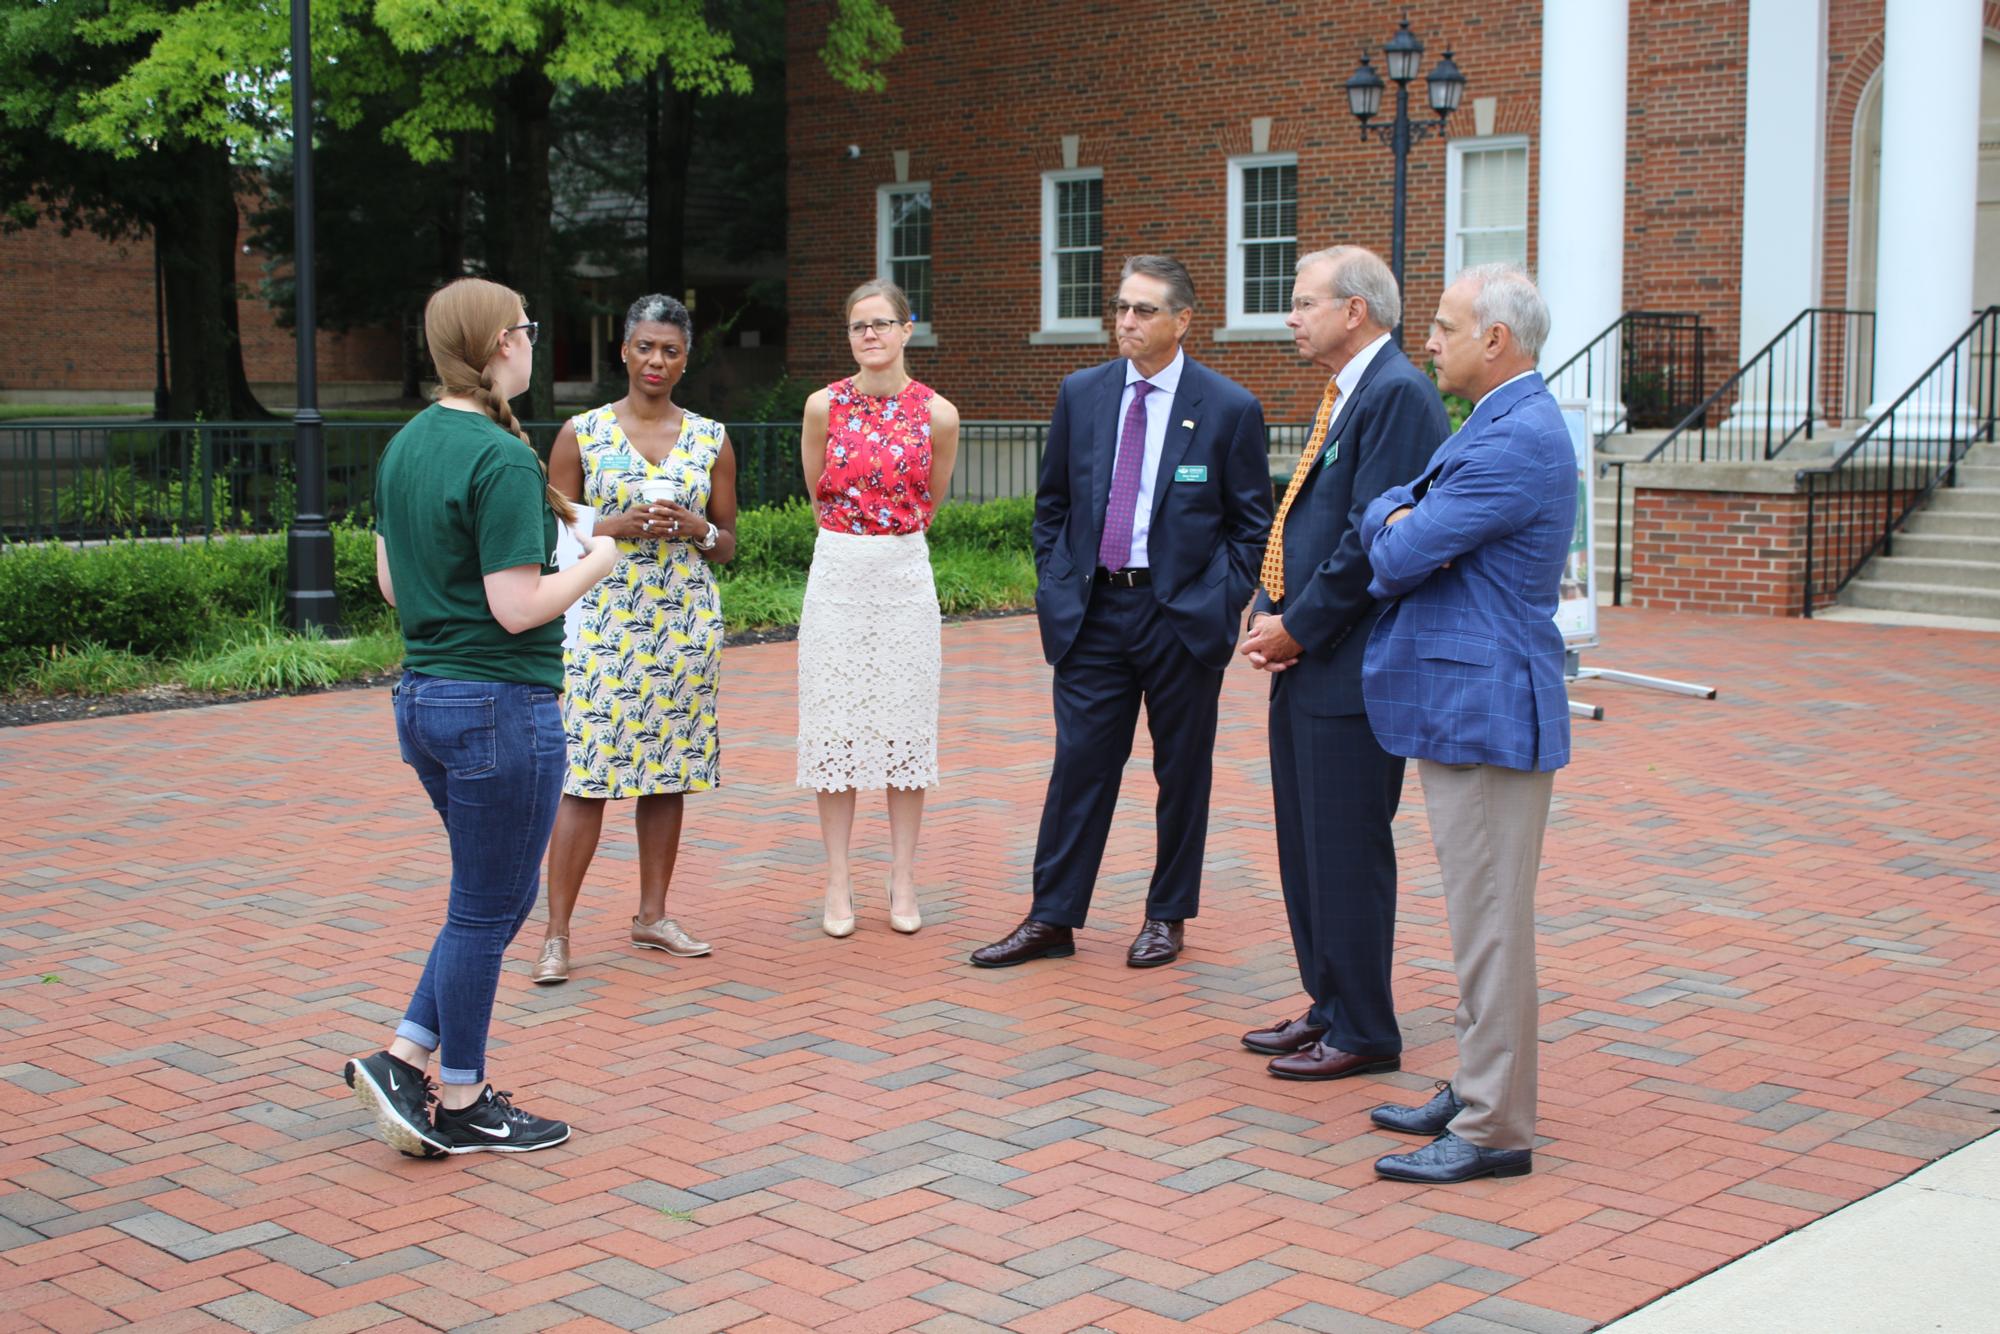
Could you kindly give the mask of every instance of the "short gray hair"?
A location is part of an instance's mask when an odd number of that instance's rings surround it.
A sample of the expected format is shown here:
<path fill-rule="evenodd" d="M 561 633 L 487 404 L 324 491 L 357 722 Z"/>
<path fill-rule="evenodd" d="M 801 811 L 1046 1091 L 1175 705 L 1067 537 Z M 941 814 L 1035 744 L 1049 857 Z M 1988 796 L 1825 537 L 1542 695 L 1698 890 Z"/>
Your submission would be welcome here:
<path fill-rule="evenodd" d="M 1471 305 L 1477 333 L 1498 324 L 1506 326 L 1522 353 L 1532 362 L 1538 359 L 1550 327 L 1550 316 L 1547 306 L 1532 277 L 1521 266 L 1505 263 L 1491 263 L 1461 269 L 1456 281 L 1471 281 L 1477 284 Z"/>
<path fill-rule="evenodd" d="M 1195 307 L 1196 300 L 1193 283 L 1188 270 L 1177 260 L 1161 255 L 1142 254 L 1127 257 L 1121 270 L 1121 281 L 1136 274 L 1160 280 L 1166 285 L 1170 310 L 1175 313 Z"/>
<path fill-rule="evenodd" d="M 1362 247 L 1350 245 L 1338 245 L 1301 256 L 1295 266 L 1295 274 L 1303 272 L 1309 265 L 1326 261 L 1334 266 L 1329 282 L 1332 294 L 1338 301 L 1358 296 L 1366 302 L 1371 320 L 1387 329 L 1393 329 L 1401 322 L 1402 306 L 1400 292 L 1393 272 L 1377 254 Z"/>
<path fill-rule="evenodd" d="M 624 324 L 623 341 L 629 343 L 639 323 L 650 322 L 667 324 L 678 328 L 691 344 L 693 337 L 691 317 L 683 303 L 665 294 L 649 294 L 639 298 L 628 309 Z"/>

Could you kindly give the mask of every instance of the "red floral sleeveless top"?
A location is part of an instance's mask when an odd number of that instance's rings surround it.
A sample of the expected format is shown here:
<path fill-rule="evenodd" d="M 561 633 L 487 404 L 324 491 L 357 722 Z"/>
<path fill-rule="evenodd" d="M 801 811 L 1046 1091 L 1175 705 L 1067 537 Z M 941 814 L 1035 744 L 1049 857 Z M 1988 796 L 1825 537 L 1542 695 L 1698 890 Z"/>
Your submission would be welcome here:
<path fill-rule="evenodd" d="M 913 380 L 892 398 L 861 393 L 851 376 L 828 387 L 829 418 L 824 467 L 814 499 L 820 528 L 857 535 L 899 535 L 926 531 L 936 506 L 929 488 L 932 458 L 930 403 L 935 391 Z"/>

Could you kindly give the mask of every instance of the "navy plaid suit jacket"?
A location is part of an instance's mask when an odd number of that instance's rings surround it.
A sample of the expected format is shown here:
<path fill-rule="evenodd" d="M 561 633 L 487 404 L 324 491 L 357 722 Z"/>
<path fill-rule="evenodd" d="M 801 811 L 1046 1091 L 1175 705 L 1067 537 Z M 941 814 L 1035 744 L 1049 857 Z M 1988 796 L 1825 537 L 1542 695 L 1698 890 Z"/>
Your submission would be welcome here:
<path fill-rule="evenodd" d="M 1369 592 L 1388 603 L 1364 652 L 1362 683 L 1367 712 L 1377 740 L 1392 754 L 1453 764 L 1488 764 L 1529 771 L 1552 771 L 1569 761 L 1570 731 L 1562 636 L 1552 621 L 1575 520 L 1577 464 L 1569 433 L 1540 375 L 1532 373 L 1491 391 L 1414 482 L 1390 489 L 1367 508 L 1360 532 L 1374 575 Z M 1384 526 L 1388 515 L 1407 505 L 1413 512 L 1393 526 Z"/>

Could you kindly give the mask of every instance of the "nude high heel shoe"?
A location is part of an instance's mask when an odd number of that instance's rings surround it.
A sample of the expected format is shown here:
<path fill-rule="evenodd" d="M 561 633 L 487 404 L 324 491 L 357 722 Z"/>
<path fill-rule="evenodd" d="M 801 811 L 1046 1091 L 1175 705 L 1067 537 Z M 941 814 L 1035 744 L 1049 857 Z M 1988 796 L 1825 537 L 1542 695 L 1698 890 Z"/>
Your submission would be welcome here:
<path fill-rule="evenodd" d="M 822 929 L 827 936 L 838 939 L 845 938 L 853 934 L 856 927 L 856 920 L 851 911 L 846 917 L 836 917 L 823 908 Z"/>
<path fill-rule="evenodd" d="M 893 929 L 899 933 L 909 935 L 917 933 L 922 925 L 921 911 L 907 916 L 895 913 L 892 908 L 888 918 Z M 891 893 L 891 901 L 893 904 L 893 894 Z"/>

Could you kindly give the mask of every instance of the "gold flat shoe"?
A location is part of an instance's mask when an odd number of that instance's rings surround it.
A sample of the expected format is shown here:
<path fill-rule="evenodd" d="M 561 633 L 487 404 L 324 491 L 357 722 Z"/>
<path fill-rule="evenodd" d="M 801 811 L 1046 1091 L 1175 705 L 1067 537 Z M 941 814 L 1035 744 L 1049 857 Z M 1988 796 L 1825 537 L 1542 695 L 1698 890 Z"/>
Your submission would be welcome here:
<path fill-rule="evenodd" d="M 698 957 L 711 953 L 711 944 L 692 939 L 673 918 L 664 917 L 648 924 L 636 916 L 632 919 L 631 942 L 636 947 L 661 950 L 677 957 Z"/>
<path fill-rule="evenodd" d="M 551 985 L 566 982 L 570 976 L 570 963 L 567 937 L 552 937 L 545 940 L 540 957 L 531 974 L 532 981 L 538 985 Z"/>

